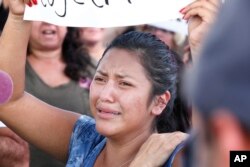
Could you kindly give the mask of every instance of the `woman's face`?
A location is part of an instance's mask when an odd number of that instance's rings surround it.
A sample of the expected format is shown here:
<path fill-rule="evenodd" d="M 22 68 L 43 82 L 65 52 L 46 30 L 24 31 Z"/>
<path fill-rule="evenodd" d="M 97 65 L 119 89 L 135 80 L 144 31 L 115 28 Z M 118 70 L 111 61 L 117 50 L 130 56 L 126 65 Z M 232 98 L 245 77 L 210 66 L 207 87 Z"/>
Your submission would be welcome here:
<path fill-rule="evenodd" d="M 94 44 L 96 43 L 103 42 L 104 34 L 105 29 L 101 28 L 81 28 L 81 38 L 85 43 L 90 44 Z"/>
<path fill-rule="evenodd" d="M 175 47 L 174 40 L 175 34 L 174 32 L 159 28 L 152 26 L 147 26 L 146 31 L 151 33 L 158 37 L 161 40 L 172 49 L 176 49 L 173 47 Z"/>
<path fill-rule="evenodd" d="M 52 50 L 61 49 L 65 36 L 67 32 L 67 28 L 50 24 L 43 22 L 32 22 L 32 26 L 30 39 L 29 44 L 31 48 L 31 49 L 42 50 L 49 51 L 47 50 Z"/>
<path fill-rule="evenodd" d="M 149 99 L 151 90 L 151 84 L 145 75 L 145 71 L 135 53 L 126 51 L 127 50 L 114 48 L 109 50 L 101 61 L 98 67 L 93 81 L 90 87 L 90 102 L 91 110 L 96 120 L 96 125 L 98 132 L 108 137 L 128 137 L 132 137 L 140 134 L 144 132 L 147 133 L 151 130 L 154 116 L 151 112 L 153 105 L 153 101 L 149 103 Z"/>

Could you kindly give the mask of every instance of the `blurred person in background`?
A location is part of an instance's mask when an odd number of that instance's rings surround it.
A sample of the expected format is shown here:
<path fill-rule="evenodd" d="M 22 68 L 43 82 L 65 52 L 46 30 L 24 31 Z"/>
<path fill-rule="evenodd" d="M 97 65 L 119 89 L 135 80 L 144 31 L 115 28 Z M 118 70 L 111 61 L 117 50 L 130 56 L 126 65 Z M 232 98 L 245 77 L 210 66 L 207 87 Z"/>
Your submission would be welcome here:
<path fill-rule="evenodd" d="M 144 26 L 142 26 L 142 31 L 149 32 L 155 35 L 160 39 L 172 50 L 180 54 L 184 41 L 186 40 L 188 28 L 186 22 L 179 19 L 175 19 L 177 20 L 169 20 L 164 22 L 160 22 L 147 24 Z"/>
<path fill-rule="evenodd" d="M 250 149 L 250 87 L 250 36 L 249 32 L 250 24 L 248 17 L 250 13 L 249 8 L 250 4 L 250 0 L 232 1 L 226 1 L 220 11 L 219 16 L 212 30 L 209 34 L 203 48 L 199 54 L 191 75 L 187 75 L 190 81 L 189 92 L 192 97 L 195 107 L 198 112 L 194 124 L 196 131 L 198 131 L 196 143 L 194 143 L 195 153 L 196 157 L 193 161 L 193 166 L 203 167 L 241 166 L 249 166 L 249 154 L 243 153 L 248 157 L 244 162 L 235 161 L 235 156 L 231 157 L 232 164 L 230 164 L 230 151 L 249 151 Z M 211 0 L 215 4 L 219 1 Z M 239 157 L 242 154 L 238 153 Z"/>
<path fill-rule="evenodd" d="M 26 74 L 25 87 L 26 91 L 49 104 L 64 109 L 87 115 L 91 115 L 89 112 L 89 85 L 93 76 L 93 72 L 95 71 L 95 66 L 91 64 L 91 59 L 82 47 L 82 43 L 79 37 L 79 30 L 76 28 L 70 28 L 58 26 L 42 22 L 32 22 L 32 26 L 28 49 L 26 68 Z M 64 166 L 66 165 L 56 160 L 33 146 L 30 146 L 31 154 L 31 158 L 30 167 L 55 167 Z"/>
<path fill-rule="evenodd" d="M 104 39 L 105 43 L 109 44 L 113 39 L 122 34 L 132 31 L 136 31 L 137 29 L 136 27 L 138 26 L 121 26 L 123 27 L 118 27 L 106 28 L 105 31 L 105 35 Z"/>
<path fill-rule="evenodd" d="M 165 43 L 170 49 L 174 51 L 179 55 L 179 59 L 183 62 L 185 66 L 189 65 L 192 61 L 191 53 L 190 48 L 188 41 L 187 34 L 188 36 L 188 27 L 186 21 L 179 19 L 175 19 L 177 20 L 170 20 L 163 22 L 152 23 L 144 25 L 139 26 L 137 29 L 142 31 L 149 32 L 155 35 Z"/>
<path fill-rule="evenodd" d="M 30 93 L 42 100 L 46 101 L 48 103 L 57 107 L 74 111 L 83 114 L 90 115 L 85 111 L 88 111 L 88 87 L 93 76 L 95 69 L 94 65 L 91 64 L 90 56 L 81 47 L 82 43 L 79 37 L 78 29 L 74 28 L 69 28 L 57 26 L 43 22 L 33 22 L 32 26 L 30 39 L 28 48 L 28 52 L 26 70 L 27 79 L 26 80 L 26 90 Z"/>
<path fill-rule="evenodd" d="M 105 35 L 105 29 L 103 28 L 97 28 L 83 27 L 85 28 L 80 28 L 80 33 L 81 39 L 83 43 L 83 45 L 86 50 L 91 57 L 92 59 L 92 61 L 95 65 L 100 60 L 105 49 L 105 43 L 104 39 Z"/>

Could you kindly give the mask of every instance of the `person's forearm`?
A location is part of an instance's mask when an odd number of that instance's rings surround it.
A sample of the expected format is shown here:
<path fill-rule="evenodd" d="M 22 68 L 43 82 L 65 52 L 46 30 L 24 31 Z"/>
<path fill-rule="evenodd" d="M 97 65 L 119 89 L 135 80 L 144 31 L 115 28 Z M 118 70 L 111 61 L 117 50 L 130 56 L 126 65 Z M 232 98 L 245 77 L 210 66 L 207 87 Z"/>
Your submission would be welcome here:
<path fill-rule="evenodd" d="M 13 81 L 14 85 L 14 90 L 15 90 L 11 98 L 11 100 L 17 99 L 18 98 L 23 95 L 24 89 L 24 79 L 25 81 L 24 69 L 26 57 L 26 53 L 29 37 L 31 25 L 28 21 L 24 21 L 22 20 L 22 16 L 17 16 L 10 14 L 9 15 L 9 16 L 1 36 L 0 39 L 0 51 L 1 49 L 0 58 L 0 69 L 8 73 L 11 77 Z"/>
<path fill-rule="evenodd" d="M 4 70 L 4 74 L 9 74 L 13 81 L 14 85 L 13 94 L 9 102 L 9 95 L 7 99 L 2 105 L 0 102 L 0 120 L 8 127 L 25 140 L 52 155 L 58 159 L 63 161 L 67 161 L 68 147 L 74 124 L 80 116 L 75 113 L 67 112 L 61 109 L 49 105 L 29 94 L 24 92 L 25 71 L 26 53 L 31 27 L 31 23 L 23 20 L 24 7 L 25 3 L 32 3 L 28 0 L 9 0 L 10 10 L 10 14 L 0 39 L 0 70 Z M 7 77 L 2 77 L 1 79 L 9 81 L 11 80 Z M 7 82 L 7 85 L 12 82 Z"/>
<path fill-rule="evenodd" d="M 80 115 L 76 113 L 68 112 L 64 110 L 48 105 L 41 101 L 26 93 L 23 97 L 9 105 L 5 105 L 2 107 L 0 107 L 0 120 L 4 123 L 17 134 L 24 139 L 38 148 L 53 156 L 57 159 L 66 162 L 68 154 L 68 147 L 70 142 L 70 138 L 75 124 Z"/>
<path fill-rule="evenodd" d="M 31 23 L 22 20 L 22 15 L 14 15 L 10 14 L 0 39 L 0 69 L 8 73 L 12 78 L 14 85 L 14 92 L 9 102 L 2 105 L 0 103 L 0 119 L 3 123 L 28 142 L 32 144 L 63 161 L 67 160 L 68 147 L 73 127 L 76 121 L 79 117 L 79 115 L 73 113 L 65 112 L 58 108 L 50 106 L 28 94 L 24 92 L 25 71 L 26 53 L 31 27 Z M 18 14 L 18 8 L 23 6 L 17 6 L 14 11 Z M 15 8 L 14 4 L 11 8 Z M 12 0 L 13 3 L 17 1 Z"/>
<path fill-rule="evenodd" d="M 26 54 L 27 47 L 30 33 L 31 25 L 28 21 L 23 21 L 22 15 L 14 15 L 10 13 L 0 38 L 0 70 L 5 72 L 10 75 L 10 76 L 13 81 L 13 86 L 14 90 L 10 100 L 14 102 L 21 97 L 24 93 L 25 68 Z M 25 156 L 29 153 L 28 145 L 23 144 L 16 141 L 12 138 L 8 136 L 2 136 L 0 132 L 0 166 L 9 166 L 28 167 L 29 161 L 29 157 Z M 6 105 L 0 105 L 0 119 L 2 122 L 3 116 L 1 115 L 5 115 L 10 112 L 4 109 L 8 106 L 14 105 L 16 104 L 11 102 Z M 0 77 L 0 85 L 1 83 L 1 79 L 5 79 Z M 11 120 L 10 116 L 7 117 Z M 2 165 L 7 164 L 9 165 Z"/>

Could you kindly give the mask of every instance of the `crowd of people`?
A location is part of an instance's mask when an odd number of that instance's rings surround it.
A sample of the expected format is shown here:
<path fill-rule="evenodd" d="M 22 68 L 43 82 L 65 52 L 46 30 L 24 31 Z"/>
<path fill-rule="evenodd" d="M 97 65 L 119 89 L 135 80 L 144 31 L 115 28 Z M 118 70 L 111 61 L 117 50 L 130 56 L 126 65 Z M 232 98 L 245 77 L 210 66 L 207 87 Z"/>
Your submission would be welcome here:
<path fill-rule="evenodd" d="M 25 4 L 36 5 L 38 1 L 20 0 L 4 0 L 1 4 L 1 21 L 2 27 L 0 39 L 0 72 L 6 75 L 0 75 L 0 81 L 7 78 L 13 84 L 11 97 L 5 101 L 0 106 L 0 166 L 7 167 L 59 167 L 63 166 L 72 167 L 82 166 L 91 167 L 132 167 L 145 166 L 152 167 L 168 165 L 179 166 L 229 166 L 229 152 L 233 150 L 249 150 L 249 102 L 249 79 L 248 75 L 250 50 L 247 33 L 250 22 L 243 18 L 247 17 L 249 4 L 248 0 L 234 1 L 227 1 L 222 4 L 220 0 L 196 0 L 179 11 L 188 23 L 178 20 L 170 21 L 163 23 L 152 23 L 135 27 L 124 28 L 111 42 L 106 40 L 105 33 L 109 30 L 102 28 L 81 28 L 63 27 L 43 22 L 24 21 L 23 17 Z M 167 162 L 179 152 L 175 149 L 185 143 L 182 154 L 175 157 L 173 162 Z"/>

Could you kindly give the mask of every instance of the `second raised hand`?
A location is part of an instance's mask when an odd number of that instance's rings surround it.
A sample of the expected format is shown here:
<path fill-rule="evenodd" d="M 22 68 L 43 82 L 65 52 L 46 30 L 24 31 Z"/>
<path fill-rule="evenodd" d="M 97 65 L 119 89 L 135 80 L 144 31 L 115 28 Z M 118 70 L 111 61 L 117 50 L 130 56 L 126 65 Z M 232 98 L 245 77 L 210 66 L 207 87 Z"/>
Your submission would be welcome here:
<path fill-rule="evenodd" d="M 201 44 L 203 41 L 207 33 L 215 19 L 220 5 L 220 1 L 218 0 L 197 0 L 183 8 L 183 9 L 179 11 L 183 14 L 183 19 L 187 20 L 188 21 L 189 41 L 191 52 L 194 60 L 197 59 L 197 55 L 199 54 L 201 48 Z"/>

